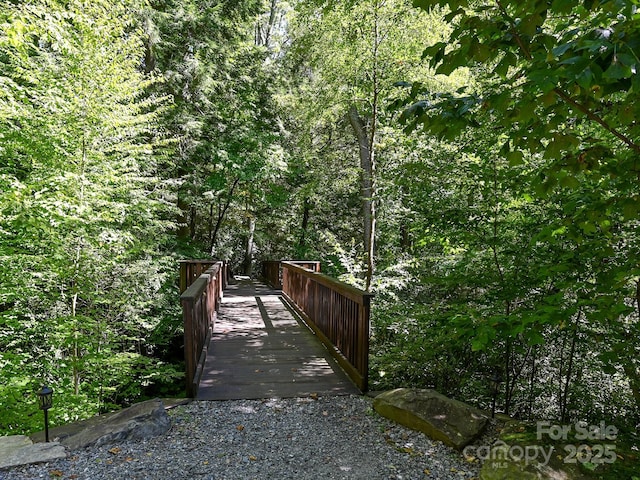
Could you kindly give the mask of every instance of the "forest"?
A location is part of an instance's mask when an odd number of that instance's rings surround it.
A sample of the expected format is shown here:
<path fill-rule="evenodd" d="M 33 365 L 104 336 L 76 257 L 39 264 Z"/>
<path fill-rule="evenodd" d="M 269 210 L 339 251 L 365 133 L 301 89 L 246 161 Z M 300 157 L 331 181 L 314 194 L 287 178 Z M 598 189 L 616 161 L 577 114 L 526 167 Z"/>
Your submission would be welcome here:
<path fill-rule="evenodd" d="M 188 258 L 224 258 L 236 273 L 258 275 L 261 260 L 298 259 L 320 260 L 324 272 L 376 294 L 372 307 L 370 388 L 377 391 L 402 386 L 430 388 L 485 409 L 492 405 L 492 382 L 497 384 L 496 410 L 518 418 L 611 423 L 632 433 L 640 423 L 640 74 L 640 15 L 636 0 L 107 0 L 5 0 L 0 9 L 0 435 L 29 433 L 42 428 L 35 393 L 46 383 L 55 391 L 53 424 L 63 424 L 150 398 L 184 395 L 181 310 L 178 298 L 178 260 Z"/>

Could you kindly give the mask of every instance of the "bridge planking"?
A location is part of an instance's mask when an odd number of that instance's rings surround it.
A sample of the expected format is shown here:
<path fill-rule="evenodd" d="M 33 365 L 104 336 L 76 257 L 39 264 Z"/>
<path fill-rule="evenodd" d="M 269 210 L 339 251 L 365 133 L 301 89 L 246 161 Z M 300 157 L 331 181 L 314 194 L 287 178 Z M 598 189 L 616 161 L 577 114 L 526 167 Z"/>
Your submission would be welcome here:
<path fill-rule="evenodd" d="M 285 305 L 279 292 L 256 282 L 243 281 L 227 287 L 214 328 L 197 394 L 198 400 L 219 400 L 299 397 L 313 395 L 343 395 L 360 393 L 326 349 L 317 338 Z"/>

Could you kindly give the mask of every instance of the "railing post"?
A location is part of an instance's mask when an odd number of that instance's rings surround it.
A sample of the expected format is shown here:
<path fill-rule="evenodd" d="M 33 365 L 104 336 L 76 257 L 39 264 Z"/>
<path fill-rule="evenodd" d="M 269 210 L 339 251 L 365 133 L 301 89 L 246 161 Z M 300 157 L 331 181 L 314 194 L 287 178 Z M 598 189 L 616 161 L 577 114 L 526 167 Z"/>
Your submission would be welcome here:
<path fill-rule="evenodd" d="M 183 313 L 184 331 L 185 370 L 186 382 L 186 391 L 187 397 L 195 398 L 195 393 L 193 390 L 193 384 L 192 380 L 195 374 L 194 349 L 194 340 L 192 335 L 194 327 L 193 323 L 194 317 L 194 302 L 193 298 L 186 298 L 182 300 Z"/>
<path fill-rule="evenodd" d="M 222 273 L 222 290 L 226 289 L 228 284 L 228 262 L 224 260 L 223 264 Z"/>
<path fill-rule="evenodd" d="M 180 279 L 179 286 L 181 295 L 201 274 L 213 266 L 222 263 L 222 262 L 215 260 L 204 260 L 191 259 L 187 260 L 179 260 L 180 268 Z"/>
<path fill-rule="evenodd" d="M 358 342 L 359 346 L 361 367 L 361 371 L 368 372 L 369 368 L 370 327 L 370 309 L 371 295 L 364 295 L 360 313 L 360 337 Z M 368 375 L 363 375 L 361 390 L 366 391 L 368 390 Z"/>

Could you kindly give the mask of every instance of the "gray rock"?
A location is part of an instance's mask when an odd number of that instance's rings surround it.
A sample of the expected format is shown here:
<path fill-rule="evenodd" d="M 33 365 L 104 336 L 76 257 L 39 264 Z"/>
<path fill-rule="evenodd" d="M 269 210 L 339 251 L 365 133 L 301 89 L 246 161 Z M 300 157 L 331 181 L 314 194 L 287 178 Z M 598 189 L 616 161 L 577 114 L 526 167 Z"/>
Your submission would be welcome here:
<path fill-rule="evenodd" d="M 56 442 L 34 444 L 28 437 L 21 435 L 0 437 L 0 469 L 23 465 L 52 461 L 66 457 L 66 453 L 65 448 Z"/>
<path fill-rule="evenodd" d="M 171 425 L 171 421 L 165 410 L 163 402 L 158 399 L 154 399 L 136 404 L 130 407 L 117 412 L 92 418 L 81 422 L 55 428 L 50 430 L 50 438 L 55 439 L 70 450 L 119 442 L 126 440 L 142 440 L 166 433 Z M 32 436 L 35 441 L 43 440 L 43 433 Z"/>
<path fill-rule="evenodd" d="M 470 443 L 479 436 L 487 425 L 488 417 L 481 411 L 462 402 L 450 399 L 433 390 L 427 389 L 396 389 L 379 395 L 373 400 L 374 409 L 380 414 L 407 427 L 420 431 L 432 438 L 460 450 Z"/>

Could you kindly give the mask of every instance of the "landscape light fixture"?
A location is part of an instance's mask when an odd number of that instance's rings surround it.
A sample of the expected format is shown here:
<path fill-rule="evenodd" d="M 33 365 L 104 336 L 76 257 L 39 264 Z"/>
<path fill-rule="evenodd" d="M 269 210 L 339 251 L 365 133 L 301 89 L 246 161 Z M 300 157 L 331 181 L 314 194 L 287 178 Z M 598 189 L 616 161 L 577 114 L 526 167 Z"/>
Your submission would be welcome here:
<path fill-rule="evenodd" d="M 44 411 L 45 433 L 45 441 L 49 443 L 48 415 L 48 411 L 52 405 L 52 399 L 53 391 L 50 387 L 44 386 L 38 394 L 39 408 Z"/>
<path fill-rule="evenodd" d="M 490 379 L 490 383 L 492 391 L 492 404 L 491 417 L 494 418 L 495 416 L 496 399 L 500 386 L 501 381 L 502 383 L 502 376 L 500 371 L 496 369 Z"/>

